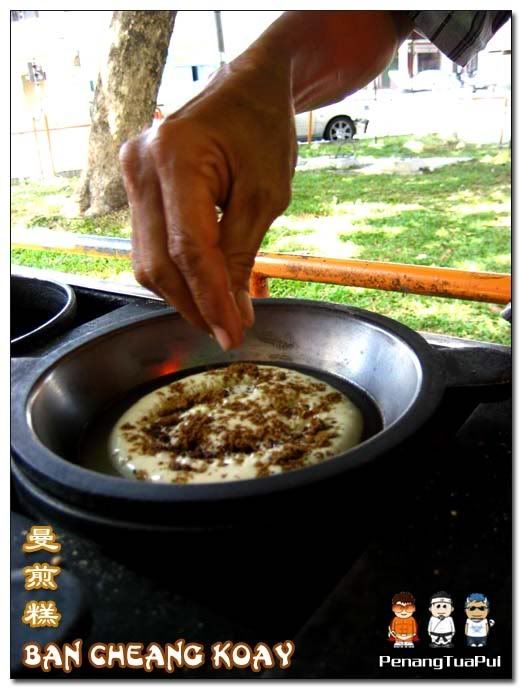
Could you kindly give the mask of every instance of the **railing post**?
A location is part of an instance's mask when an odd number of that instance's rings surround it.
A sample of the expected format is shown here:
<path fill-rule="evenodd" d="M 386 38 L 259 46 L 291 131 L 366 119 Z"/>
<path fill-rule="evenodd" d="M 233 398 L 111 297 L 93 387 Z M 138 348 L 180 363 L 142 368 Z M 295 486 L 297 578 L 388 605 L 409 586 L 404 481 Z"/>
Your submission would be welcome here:
<path fill-rule="evenodd" d="M 253 272 L 251 273 L 249 290 L 252 297 L 257 298 L 270 297 L 268 282 L 268 278 L 260 273 Z"/>

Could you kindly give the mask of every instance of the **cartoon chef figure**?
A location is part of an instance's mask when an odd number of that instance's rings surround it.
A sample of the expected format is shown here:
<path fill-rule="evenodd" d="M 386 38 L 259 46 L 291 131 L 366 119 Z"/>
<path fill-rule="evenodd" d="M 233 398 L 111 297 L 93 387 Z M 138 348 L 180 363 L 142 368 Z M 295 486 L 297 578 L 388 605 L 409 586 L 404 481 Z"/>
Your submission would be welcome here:
<path fill-rule="evenodd" d="M 431 640 L 430 647 L 435 648 L 453 648 L 452 642 L 455 632 L 455 627 L 453 619 L 451 615 L 454 610 L 453 602 L 449 594 L 443 591 L 441 591 L 431 596 L 429 609 L 431 613 L 431 617 L 428 626 L 428 633 Z"/>
<path fill-rule="evenodd" d="M 488 636 L 491 628 L 496 621 L 487 619 L 489 612 L 489 602 L 485 594 L 473 593 L 466 598 L 465 607 L 465 613 L 468 618 L 466 622 L 465 629 L 466 642 L 468 647 L 482 647 L 486 646 Z"/>

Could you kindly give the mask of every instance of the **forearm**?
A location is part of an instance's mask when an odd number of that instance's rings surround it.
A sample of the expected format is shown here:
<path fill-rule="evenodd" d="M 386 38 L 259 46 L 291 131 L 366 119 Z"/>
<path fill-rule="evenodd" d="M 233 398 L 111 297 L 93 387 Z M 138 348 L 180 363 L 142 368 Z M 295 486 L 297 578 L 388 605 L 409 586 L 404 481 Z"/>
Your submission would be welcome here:
<path fill-rule="evenodd" d="M 254 60 L 269 59 L 273 64 L 290 70 L 294 108 L 296 112 L 302 112 L 335 102 L 365 86 L 383 71 L 393 58 L 398 47 L 411 30 L 411 23 L 404 12 L 378 11 L 291 11 L 283 13 L 243 55 Z"/>

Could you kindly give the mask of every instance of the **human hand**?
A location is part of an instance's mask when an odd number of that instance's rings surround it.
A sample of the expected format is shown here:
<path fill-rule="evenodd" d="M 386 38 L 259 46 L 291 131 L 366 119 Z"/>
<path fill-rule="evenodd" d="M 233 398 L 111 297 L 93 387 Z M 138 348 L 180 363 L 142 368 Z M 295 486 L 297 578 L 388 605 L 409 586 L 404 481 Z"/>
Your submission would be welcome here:
<path fill-rule="evenodd" d="M 296 142 L 292 101 L 290 64 L 254 47 L 221 69 L 205 90 L 164 121 L 156 130 L 150 129 L 122 146 L 120 160 L 131 211 L 133 266 L 137 280 L 176 307 L 189 322 L 211 332 L 224 350 L 241 345 L 244 327 L 253 325 L 254 315 L 248 291 L 250 275 L 262 238 L 273 221 L 288 206 L 292 178 L 296 160 Z M 218 222 L 216 206 L 223 211 L 222 219 Z"/>

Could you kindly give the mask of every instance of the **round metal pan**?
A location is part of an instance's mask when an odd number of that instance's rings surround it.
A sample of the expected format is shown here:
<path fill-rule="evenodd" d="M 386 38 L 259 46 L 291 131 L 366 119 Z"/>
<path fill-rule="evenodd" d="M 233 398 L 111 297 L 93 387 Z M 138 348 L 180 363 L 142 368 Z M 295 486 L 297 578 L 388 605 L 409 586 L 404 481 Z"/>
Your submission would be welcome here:
<path fill-rule="evenodd" d="M 76 298 L 73 289 L 68 285 L 56 282 L 12 275 L 11 280 L 11 350 L 14 355 L 21 354 L 30 348 L 63 331 L 72 321 L 76 312 Z"/>
<path fill-rule="evenodd" d="M 321 487 L 336 485 L 341 477 L 354 476 L 358 469 L 370 466 L 416 433 L 437 409 L 446 385 L 443 361 L 421 336 L 395 321 L 363 310 L 318 302 L 287 299 L 265 299 L 256 301 L 256 324 L 247 334 L 242 348 L 224 354 L 206 334 L 198 332 L 172 310 L 132 318 L 88 335 L 36 362 L 14 387 L 12 405 L 12 445 L 16 480 L 41 504 L 47 500 L 50 509 L 83 523 L 120 524 L 122 529 L 135 528 L 150 530 L 208 527 L 262 515 L 264 509 L 286 504 L 299 495 L 313 501 Z M 152 484 L 103 474 L 78 465 L 78 448 L 81 435 L 97 416 L 137 388 L 175 373 L 179 375 L 240 360 L 282 365 L 315 373 L 342 389 L 348 385 L 378 410 L 383 426 L 350 451 L 315 466 L 265 478 L 212 484 L 184 485 Z"/>

